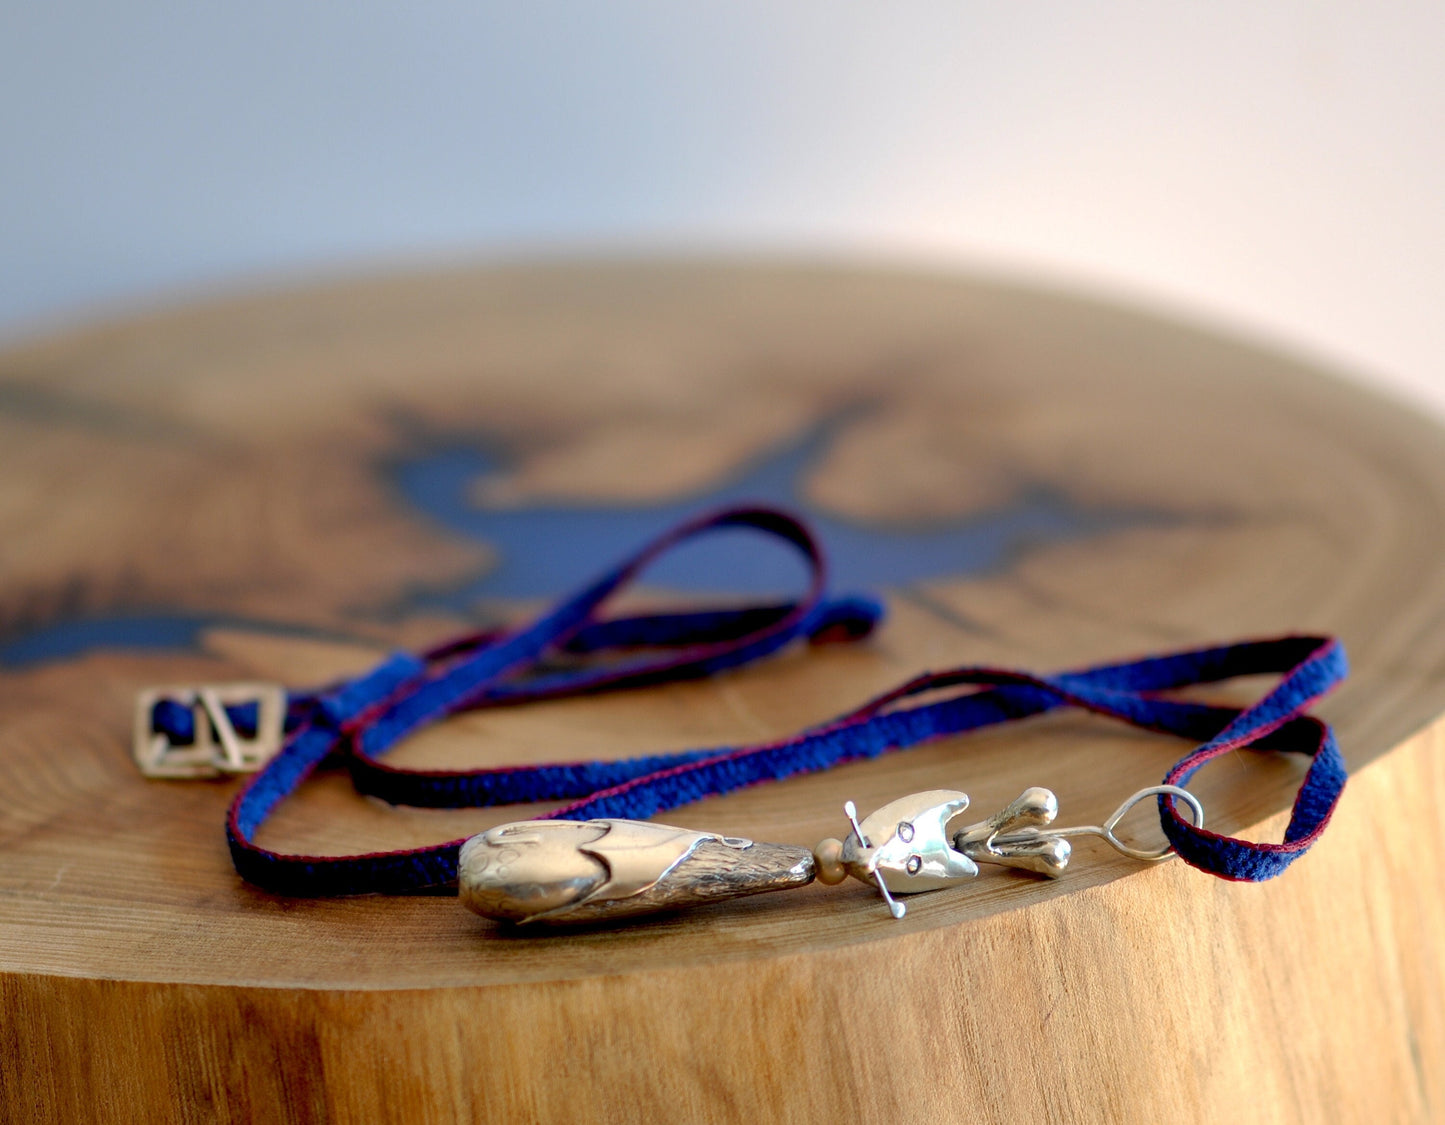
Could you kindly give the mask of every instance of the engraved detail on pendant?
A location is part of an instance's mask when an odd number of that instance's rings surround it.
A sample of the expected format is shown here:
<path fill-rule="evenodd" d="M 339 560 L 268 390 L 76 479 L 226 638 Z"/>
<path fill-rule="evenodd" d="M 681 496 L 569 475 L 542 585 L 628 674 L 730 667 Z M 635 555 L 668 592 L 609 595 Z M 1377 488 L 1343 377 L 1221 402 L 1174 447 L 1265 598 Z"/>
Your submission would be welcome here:
<path fill-rule="evenodd" d="M 643 914 L 808 884 L 816 875 L 811 854 L 805 849 L 699 832 L 643 821 L 609 819 L 585 821 L 525 821 L 496 826 L 466 841 L 459 854 L 458 881 L 461 903 L 477 914 L 506 922 L 586 923 Z"/>

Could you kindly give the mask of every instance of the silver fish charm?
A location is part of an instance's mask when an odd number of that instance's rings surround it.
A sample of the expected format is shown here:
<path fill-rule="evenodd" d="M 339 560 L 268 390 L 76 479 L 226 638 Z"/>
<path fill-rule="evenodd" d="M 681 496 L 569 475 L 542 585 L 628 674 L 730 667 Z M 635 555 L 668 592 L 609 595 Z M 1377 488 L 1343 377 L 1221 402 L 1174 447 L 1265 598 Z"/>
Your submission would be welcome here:
<path fill-rule="evenodd" d="M 458 884 L 461 903 L 482 916 L 513 923 L 587 923 L 655 912 L 805 885 L 815 878 L 814 858 L 806 849 L 699 832 L 645 821 L 611 819 L 584 821 L 528 821 L 499 825 L 465 842 L 459 856 Z"/>

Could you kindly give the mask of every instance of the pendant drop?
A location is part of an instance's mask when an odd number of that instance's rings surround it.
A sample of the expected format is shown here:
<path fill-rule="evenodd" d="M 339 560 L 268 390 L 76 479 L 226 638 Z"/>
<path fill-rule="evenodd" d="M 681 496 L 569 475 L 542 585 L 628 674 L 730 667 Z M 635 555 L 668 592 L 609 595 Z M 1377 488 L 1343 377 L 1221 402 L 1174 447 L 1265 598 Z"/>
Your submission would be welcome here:
<path fill-rule="evenodd" d="M 806 885 L 815 879 L 813 854 L 802 848 L 704 833 L 645 821 L 612 819 L 583 821 L 525 821 L 496 826 L 465 842 L 459 855 L 458 884 L 461 903 L 477 914 L 504 922 L 562 924 L 601 922 Z"/>
<path fill-rule="evenodd" d="M 1069 837 L 1097 836 L 1129 858 L 1154 863 L 1173 854 L 1169 844 L 1148 850 L 1123 843 L 1114 830 L 1130 808 L 1150 796 L 1182 800 L 1195 827 L 1203 827 L 1204 810 L 1192 793 L 1172 785 L 1158 785 L 1135 792 L 1103 825 L 1056 828 L 1058 802 L 1051 790 L 1032 786 L 994 816 L 949 835 L 949 824 L 970 805 L 966 792 L 933 789 L 894 800 L 860 821 L 852 800 L 843 806 L 852 830 L 845 840 L 825 839 L 814 850 L 700 832 L 651 822 L 622 819 L 521 821 L 496 826 L 465 842 L 459 852 L 458 884 L 461 903 L 477 914 L 509 924 L 582 924 L 608 921 L 807 885 L 815 880 L 831 886 L 851 877 L 877 888 L 895 919 L 904 917 L 907 906 L 896 897 L 945 888 L 977 876 L 980 863 L 996 864 L 1054 878 L 1064 873 L 1073 854 Z"/>

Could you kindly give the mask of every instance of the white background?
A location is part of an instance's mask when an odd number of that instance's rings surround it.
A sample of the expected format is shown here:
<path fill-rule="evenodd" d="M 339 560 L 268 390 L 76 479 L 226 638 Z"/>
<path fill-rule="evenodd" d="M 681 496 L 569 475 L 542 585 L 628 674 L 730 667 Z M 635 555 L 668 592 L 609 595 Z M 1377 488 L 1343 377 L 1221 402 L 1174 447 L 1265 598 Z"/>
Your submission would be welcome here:
<path fill-rule="evenodd" d="M 430 258 L 485 257 L 572 248 L 779 251 L 990 267 L 1093 288 L 1222 324 L 1322 358 L 1445 411 L 1445 3 L 1252 0 L 890 3 L 831 0 L 688 2 L 255 2 L 247 4 L 5 0 L 0 6 L 0 343 L 105 312 L 282 279 Z"/>

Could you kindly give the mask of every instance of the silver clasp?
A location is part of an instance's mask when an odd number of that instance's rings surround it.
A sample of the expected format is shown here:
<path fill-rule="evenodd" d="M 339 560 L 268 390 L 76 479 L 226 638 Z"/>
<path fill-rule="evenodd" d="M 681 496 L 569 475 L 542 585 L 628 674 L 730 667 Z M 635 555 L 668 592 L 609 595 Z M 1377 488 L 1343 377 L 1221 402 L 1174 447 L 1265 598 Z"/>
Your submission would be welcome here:
<path fill-rule="evenodd" d="M 1198 798 L 1184 788 L 1167 784 L 1143 788 L 1126 799 L 1102 825 L 1041 829 L 1040 825 L 1050 825 L 1058 813 L 1058 801 L 1050 790 L 1034 786 L 990 819 L 966 828 L 954 836 L 954 846 L 974 860 L 1023 869 L 1054 878 L 1064 873 L 1072 853 L 1068 837 L 1098 836 L 1123 855 L 1144 862 L 1158 862 L 1174 854 L 1168 841 L 1156 849 L 1137 848 L 1121 841 L 1114 831 L 1121 820 L 1136 804 L 1150 796 L 1168 795 L 1183 801 L 1196 828 L 1204 827 L 1204 810 Z"/>
<path fill-rule="evenodd" d="M 185 779 L 209 778 L 257 771 L 279 751 L 283 741 L 286 711 L 286 693 L 280 685 L 255 683 L 232 683 L 228 684 L 176 686 L 146 689 L 137 694 L 132 753 L 141 774 L 150 778 Z M 154 708 L 164 700 L 192 709 L 195 736 L 190 744 L 176 744 L 154 725 Z M 238 734 L 226 708 L 249 703 L 257 705 L 257 723 L 254 735 L 248 739 Z"/>
<path fill-rule="evenodd" d="M 1137 848 L 1120 840 L 1114 829 L 1135 804 L 1150 796 L 1170 796 L 1185 802 L 1194 827 L 1204 827 L 1204 810 L 1196 796 L 1179 786 L 1161 785 L 1142 789 L 1129 797 L 1102 825 L 1046 829 L 1058 815 L 1058 800 L 1050 790 L 1033 786 L 993 816 L 948 837 L 948 824 L 970 804 L 967 794 L 951 790 L 933 790 L 904 797 L 882 807 L 860 822 L 852 800 L 843 807 L 852 829 L 846 840 L 823 840 L 813 852 L 819 881 L 829 885 L 843 881 L 848 875 L 877 887 L 894 918 L 903 918 L 907 908 L 893 896 L 943 888 L 978 874 L 977 862 L 1003 865 L 1054 878 L 1065 872 L 1073 852 L 1069 837 L 1098 835 L 1119 852 L 1142 862 L 1156 862 L 1174 854 L 1168 841 L 1156 849 Z"/>

